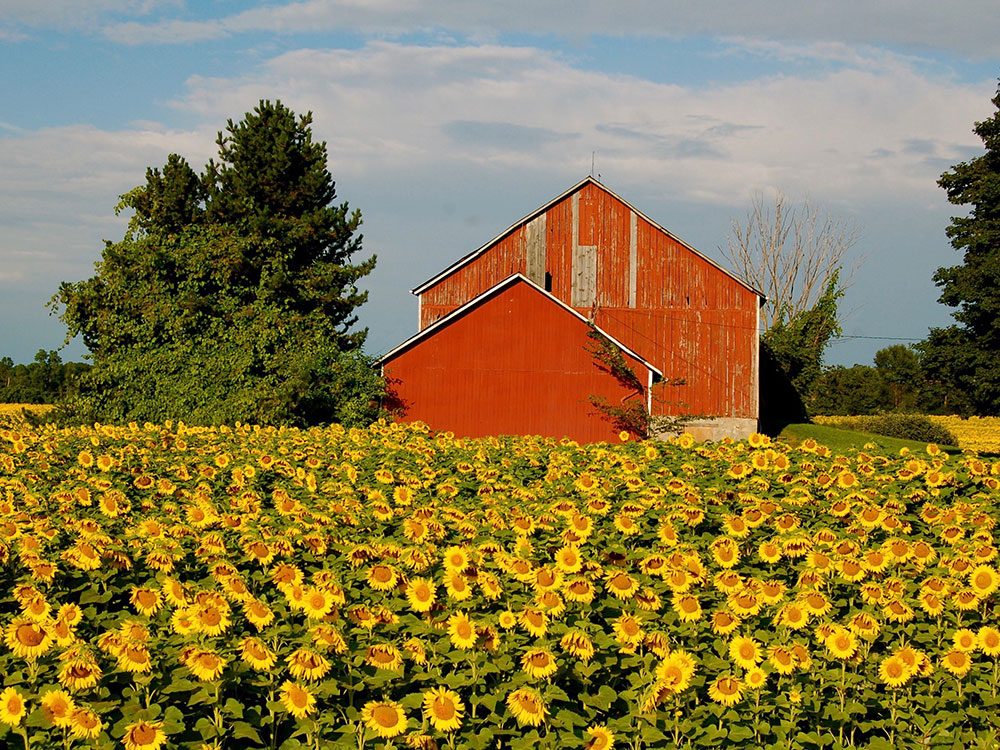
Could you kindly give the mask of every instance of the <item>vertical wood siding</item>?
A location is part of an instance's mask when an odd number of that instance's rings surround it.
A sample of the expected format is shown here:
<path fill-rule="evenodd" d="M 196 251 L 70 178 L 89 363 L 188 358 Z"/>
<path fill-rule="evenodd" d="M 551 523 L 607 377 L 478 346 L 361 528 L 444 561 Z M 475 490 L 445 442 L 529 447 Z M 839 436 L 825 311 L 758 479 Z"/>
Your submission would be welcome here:
<path fill-rule="evenodd" d="M 424 291 L 421 297 L 421 329 L 517 272 L 535 280 L 542 257 L 551 280 L 551 293 L 586 316 L 593 314 L 597 324 L 664 372 L 667 381 L 653 388 L 653 413 L 757 418 L 756 377 L 758 297 L 750 290 L 640 216 L 601 186 L 588 182 L 527 224 L 517 227 L 476 258 Z M 532 269 L 528 269 L 528 241 L 532 243 Z M 544 231 L 544 250 L 536 243 Z"/>
<path fill-rule="evenodd" d="M 579 441 L 617 441 L 617 429 L 590 404 L 590 396 L 602 396 L 615 406 L 631 399 L 644 400 L 647 394 L 630 390 L 595 363 L 587 324 L 523 281 L 507 286 L 383 362 L 383 371 L 394 390 L 394 400 L 403 405 L 402 421 L 423 421 L 436 430 L 451 430 L 458 435 L 535 434 L 557 437 L 567 436 Z M 626 360 L 642 383 L 647 382 L 648 369 L 639 361 L 625 353 Z"/>

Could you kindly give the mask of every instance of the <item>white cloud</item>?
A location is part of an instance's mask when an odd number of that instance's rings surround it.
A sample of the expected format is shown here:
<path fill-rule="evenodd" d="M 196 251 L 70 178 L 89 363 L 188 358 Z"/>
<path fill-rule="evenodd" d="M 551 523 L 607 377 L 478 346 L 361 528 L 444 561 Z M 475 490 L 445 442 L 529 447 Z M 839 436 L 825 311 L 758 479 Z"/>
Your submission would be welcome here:
<path fill-rule="evenodd" d="M 94 28 L 112 16 L 145 16 L 160 8 L 177 9 L 183 6 L 183 0 L 84 0 L 5 0 L 0 5 L 0 26 L 38 28 L 48 27 L 61 29 Z"/>
<path fill-rule="evenodd" d="M 329 142 L 332 159 L 339 168 L 358 175 L 446 163 L 514 170 L 548 169 L 579 177 L 594 150 L 601 170 L 611 182 L 659 183 L 672 195 L 728 203 L 740 203 L 751 189 L 779 187 L 787 191 L 808 191 L 822 199 L 853 205 L 883 194 L 925 196 L 934 191 L 940 160 L 956 159 L 977 143 L 970 124 L 988 112 L 989 84 L 965 86 L 921 74 L 906 58 L 858 53 L 857 64 L 814 76 L 789 74 L 719 86 L 688 87 L 579 69 L 553 53 L 537 49 L 496 46 L 424 47 L 374 41 L 361 50 L 302 50 L 275 58 L 251 75 L 235 79 L 193 78 L 177 106 L 218 122 L 261 98 L 281 98 L 296 110 L 314 110 L 318 130 Z M 922 149 L 912 149 L 914 138 L 924 143 Z"/>
<path fill-rule="evenodd" d="M 432 3 L 401 0 L 305 0 L 252 8 L 228 16 L 176 26 L 169 20 L 123 26 L 109 24 L 105 30 L 109 37 L 127 43 L 189 41 L 253 31 L 275 32 L 284 34 L 347 30 L 381 34 L 399 34 L 443 29 L 487 39 L 502 32 L 567 36 L 628 35 L 673 37 L 688 36 L 739 36 L 789 40 L 841 40 L 849 43 L 898 45 L 948 50 L 977 58 L 1000 54 L 1000 21 L 993 0 L 953 0 L 947 3 L 915 3 L 904 0 L 824 0 L 777 4 L 772 0 L 707 0 L 695 3 L 684 0 L 632 0 L 610 3 L 600 0 L 558 0 L 542 3 L 526 0 L 497 3 L 439 0 Z M 169 35 L 160 26 L 173 28 Z"/>
<path fill-rule="evenodd" d="M 14 282 L 51 279 L 53 293 L 59 279 L 71 279 L 90 272 L 92 263 L 99 257 L 102 239 L 120 238 L 125 219 L 115 217 L 113 210 L 119 195 L 143 181 L 147 166 L 161 165 L 172 150 L 187 155 L 197 167 L 210 156 L 211 132 L 193 133 L 148 129 L 105 131 L 89 126 L 72 126 L 47 129 L 0 139 L 0 221 L 5 233 L 0 243 L 0 267 L 4 268 L 0 286 Z"/>

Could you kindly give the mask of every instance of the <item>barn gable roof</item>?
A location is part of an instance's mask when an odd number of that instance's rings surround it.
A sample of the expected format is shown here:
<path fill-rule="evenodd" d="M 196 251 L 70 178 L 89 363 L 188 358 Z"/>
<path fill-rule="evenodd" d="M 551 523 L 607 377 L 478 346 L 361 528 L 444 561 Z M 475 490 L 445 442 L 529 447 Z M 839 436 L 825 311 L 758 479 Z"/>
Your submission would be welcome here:
<path fill-rule="evenodd" d="M 378 358 L 375 363 L 382 365 L 403 351 L 429 336 L 475 306 L 480 305 L 492 296 L 515 284 L 524 283 L 546 299 L 564 310 L 574 317 L 585 323 L 593 325 L 587 318 L 520 273 L 510 276 L 433 323 Z M 639 354 L 594 324 L 594 329 L 622 351 L 637 360 L 652 373 L 657 381 L 664 377 L 662 371 Z"/>
<path fill-rule="evenodd" d="M 683 240 L 675 235 L 592 176 L 588 176 L 559 195 L 514 223 L 491 240 L 455 262 L 436 275 L 411 290 L 412 294 L 418 296 L 429 288 L 480 256 L 509 234 L 532 220 L 588 184 L 592 184 L 609 194 L 651 225 L 759 297 L 762 303 L 766 298 L 765 294 L 753 287 Z"/>

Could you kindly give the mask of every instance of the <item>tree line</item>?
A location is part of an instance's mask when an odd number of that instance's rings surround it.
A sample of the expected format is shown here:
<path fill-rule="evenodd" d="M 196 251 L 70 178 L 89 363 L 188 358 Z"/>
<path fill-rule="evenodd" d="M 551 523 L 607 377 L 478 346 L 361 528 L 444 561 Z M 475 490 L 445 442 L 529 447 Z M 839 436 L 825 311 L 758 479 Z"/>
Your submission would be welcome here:
<path fill-rule="evenodd" d="M 81 376 L 89 370 L 89 365 L 77 362 L 63 362 L 57 351 L 39 350 L 30 364 L 17 364 L 8 356 L 0 357 L 0 403 L 39 404 L 53 404 L 71 397 L 77 392 Z"/>

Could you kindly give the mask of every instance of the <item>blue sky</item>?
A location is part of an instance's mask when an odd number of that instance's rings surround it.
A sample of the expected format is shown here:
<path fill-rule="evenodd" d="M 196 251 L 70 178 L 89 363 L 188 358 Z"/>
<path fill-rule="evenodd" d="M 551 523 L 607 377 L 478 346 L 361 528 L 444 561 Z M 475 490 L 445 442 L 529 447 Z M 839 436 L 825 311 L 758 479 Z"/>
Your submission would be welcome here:
<path fill-rule="evenodd" d="M 409 290 L 583 177 L 594 164 L 603 181 L 651 217 L 717 260 L 733 219 L 745 215 L 755 190 L 811 200 L 862 229 L 851 264 L 860 264 L 843 306 L 845 338 L 832 344 L 826 360 L 839 364 L 868 363 L 889 338 L 918 339 L 950 319 L 930 278 L 935 268 L 960 260 L 943 233 L 952 213 L 935 180 L 947 166 L 982 152 L 972 122 L 990 115 L 1000 67 L 1000 18 L 990 2 L 974 0 L 945 3 L 826 1 L 796 4 L 759 0 L 479 3 L 456 0 L 310 0 L 266 3 L 166 0 L 5 0 L 0 6 L 0 319 L 0 354 L 29 362 L 37 349 L 62 346 L 63 326 L 44 306 L 61 282 L 91 276 L 104 241 L 121 238 L 125 220 L 113 211 L 119 195 L 142 182 L 146 166 L 159 166 L 175 151 L 199 168 L 214 154 L 215 132 L 265 98 L 279 98 L 297 111 L 313 111 L 316 136 L 327 141 L 340 198 L 363 211 L 366 250 L 380 257 L 361 316 L 374 355 L 414 333 L 417 305 Z M 79 360 L 85 350 L 72 342 L 62 356 Z"/>

